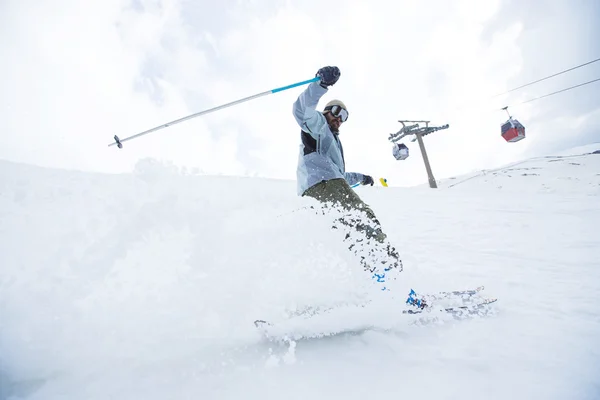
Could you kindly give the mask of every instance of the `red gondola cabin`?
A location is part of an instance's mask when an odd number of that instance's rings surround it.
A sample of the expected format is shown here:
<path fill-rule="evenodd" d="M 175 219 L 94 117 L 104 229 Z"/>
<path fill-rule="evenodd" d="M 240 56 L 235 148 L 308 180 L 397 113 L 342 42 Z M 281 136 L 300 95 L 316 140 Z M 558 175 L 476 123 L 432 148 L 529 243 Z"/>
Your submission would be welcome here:
<path fill-rule="evenodd" d="M 510 117 L 501 127 L 501 134 L 504 139 L 508 142 L 516 142 L 520 140 L 525 138 L 525 127 L 517 120 Z"/>

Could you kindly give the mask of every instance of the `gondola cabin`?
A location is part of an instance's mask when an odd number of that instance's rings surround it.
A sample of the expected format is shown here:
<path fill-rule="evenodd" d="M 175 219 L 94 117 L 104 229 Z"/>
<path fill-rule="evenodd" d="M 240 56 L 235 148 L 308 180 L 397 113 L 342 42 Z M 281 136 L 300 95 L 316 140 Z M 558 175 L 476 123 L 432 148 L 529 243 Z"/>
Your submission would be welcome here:
<path fill-rule="evenodd" d="M 503 108 L 508 114 L 509 118 L 501 127 L 501 136 L 508 142 L 516 142 L 521 140 L 525 138 L 525 127 L 517 120 L 512 118 L 512 116 L 508 112 L 508 106 Z"/>
<path fill-rule="evenodd" d="M 393 153 L 394 157 L 398 160 L 405 160 L 409 155 L 409 150 L 407 146 L 401 143 L 400 144 L 396 144 L 393 149 Z"/>
<path fill-rule="evenodd" d="M 501 126 L 501 134 L 504 139 L 508 142 L 516 142 L 520 140 L 525 138 L 525 127 L 517 120 L 511 118 Z"/>

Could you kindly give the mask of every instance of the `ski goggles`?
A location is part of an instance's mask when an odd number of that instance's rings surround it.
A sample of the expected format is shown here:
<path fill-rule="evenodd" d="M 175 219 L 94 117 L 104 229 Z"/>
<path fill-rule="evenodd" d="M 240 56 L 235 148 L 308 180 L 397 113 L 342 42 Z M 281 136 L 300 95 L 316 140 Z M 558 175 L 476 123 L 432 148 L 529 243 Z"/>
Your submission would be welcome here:
<path fill-rule="evenodd" d="M 331 113 L 334 117 L 338 117 L 340 118 L 342 122 L 346 122 L 348 118 L 349 115 L 347 110 L 338 105 L 333 105 L 335 106 L 328 107 L 324 110 L 328 111 L 332 112 Z"/>

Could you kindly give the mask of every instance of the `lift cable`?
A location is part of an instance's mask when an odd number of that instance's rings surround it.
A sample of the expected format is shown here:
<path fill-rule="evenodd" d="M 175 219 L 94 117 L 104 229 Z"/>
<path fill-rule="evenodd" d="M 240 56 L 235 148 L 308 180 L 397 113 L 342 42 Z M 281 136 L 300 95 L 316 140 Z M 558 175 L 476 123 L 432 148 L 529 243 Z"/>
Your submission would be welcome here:
<path fill-rule="evenodd" d="M 599 78 L 580 84 L 576 85 L 557 91 L 531 99 L 528 100 L 517 104 L 515 105 L 519 105 L 527 103 L 543 98 L 547 97 L 563 92 L 579 87 L 599 81 L 600 81 L 600 78 Z M 513 107 L 515 106 L 510 106 Z"/>
<path fill-rule="evenodd" d="M 509 93 L 514 91 L 534 84 L 551 78 L 565 73 L 582 67 L 596 62 L 600 61 L 600 57 L 596 59 L 565 70 L 546 77 L 537 80 L 520 86 L 509 90 L 505 92 L 492 96 L 492 98 L 495 97 Z"/>

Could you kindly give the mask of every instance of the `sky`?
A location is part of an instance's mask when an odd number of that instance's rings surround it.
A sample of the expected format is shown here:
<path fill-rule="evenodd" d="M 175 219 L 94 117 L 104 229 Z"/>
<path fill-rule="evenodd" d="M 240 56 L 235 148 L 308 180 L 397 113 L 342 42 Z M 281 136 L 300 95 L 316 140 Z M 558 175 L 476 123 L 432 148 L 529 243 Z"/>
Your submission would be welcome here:
<path fill-rule="evenodd" d="M 450 128 L 425 137 L 425 144 L 435 178 L 440 179 L 594 142 L 600 142 L 600 82 L 522 105 L 524 101 L 600 77 L 600 62 L 506 95 L 494 96 L 510 89 L 600 57 L 600 4 L 594 0 L 517 2 L 512 0 L 408 1 L 351 1 L 326 4 L 316 1 L 226 0 L 222 2 L 175 0 L 98 0 L 84 3 L 74 0 L 1 0 L 0 5 L 0 140 L 0 159 L 43 166 L 112 173 L 134 171 L 141 160 L 151 158 L 193 173 L 253 176 L 294 180 L 301 133 L 291 113 L 293 103 L 304 87 L 291 89 L 208 114 L 127 142 L 122 150 L 108 145 L 116 133 L 121 139 L 194 113 L 272 89 L 314 77 L 320 66 L 337 65 L 342 76 L 323 98 L 319 106 L 336 97 L 347 105 L 350 117 L 340 130 L 348 170 L 388 179 L 389 186 L 411 186 L 428 182 L 418 145 L 408 141 L 410 157 L 402 162 L 394 159 L 388 136 L 400 129 L 399 119 L 430 120 L 433 126 L 449 124 Z M 500 137 L 500 125 L 509 117 L 499 108 L 508 105 L 510 113 L 526 126 L 527 139 L 508 144 Z"/>

